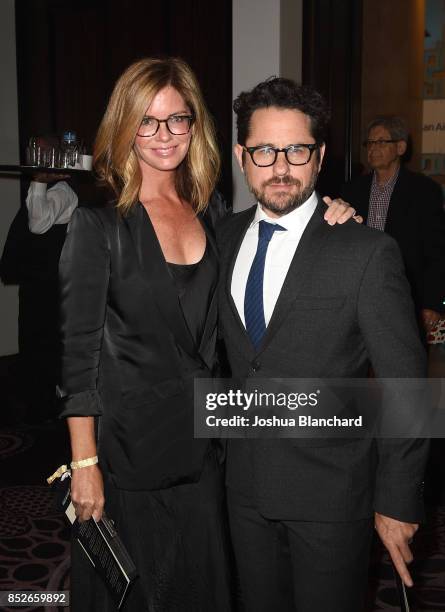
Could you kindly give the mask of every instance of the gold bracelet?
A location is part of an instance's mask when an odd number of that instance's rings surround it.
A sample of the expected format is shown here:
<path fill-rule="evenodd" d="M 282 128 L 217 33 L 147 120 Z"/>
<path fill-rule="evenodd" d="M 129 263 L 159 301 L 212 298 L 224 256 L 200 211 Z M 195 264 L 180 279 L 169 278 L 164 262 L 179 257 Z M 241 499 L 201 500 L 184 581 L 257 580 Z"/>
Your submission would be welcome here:
<path fill-rule="evenodd" d="M 97 455 L 93 457 L 91 457 L 77 461 L 72 461 L 70 464 L 71 469 L 74 470 L 94 465 L 98 463 L 98 457 Z"/>

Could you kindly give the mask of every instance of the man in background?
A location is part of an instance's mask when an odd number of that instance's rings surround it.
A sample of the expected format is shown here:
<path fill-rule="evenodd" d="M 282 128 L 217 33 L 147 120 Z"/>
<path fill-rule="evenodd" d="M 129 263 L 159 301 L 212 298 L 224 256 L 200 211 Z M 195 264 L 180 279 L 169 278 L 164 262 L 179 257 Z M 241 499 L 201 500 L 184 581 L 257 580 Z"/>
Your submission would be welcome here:
<path fill-rule="evenodd" d="M 367 159 L 372 172 L 356 179 L 344 187 L 342 196 L 355 207 L 368 226 L 386 232 L 394 238 L 400 247 L 418 318 L 427 333 L 435 326 L 445 311 L 445 217 L 441 187 L 427 176 L 409 171 L 401 163 L 407 149 L 408 133 L 404 122 L 399 116 L 378 116 L 369 124 L 366 141 Z"/>

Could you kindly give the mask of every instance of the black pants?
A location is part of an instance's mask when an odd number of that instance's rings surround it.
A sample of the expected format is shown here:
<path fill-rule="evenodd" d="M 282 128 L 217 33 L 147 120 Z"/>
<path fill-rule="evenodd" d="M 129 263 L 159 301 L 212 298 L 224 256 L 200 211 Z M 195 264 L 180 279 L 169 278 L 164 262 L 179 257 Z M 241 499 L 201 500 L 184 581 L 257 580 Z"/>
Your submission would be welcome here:
<path fill-rule="evenodd" d="M 245 499 L 228 489 L 228 502 L 230 529 L 240 583 L 243 611 L 251 612 L 359 612 L 363 610 L 366 591 L 368 563 L 373 530 L 373 519 L 350 522 L 323 523 L 299 521 L 271 521 L 265 518 Z"/>

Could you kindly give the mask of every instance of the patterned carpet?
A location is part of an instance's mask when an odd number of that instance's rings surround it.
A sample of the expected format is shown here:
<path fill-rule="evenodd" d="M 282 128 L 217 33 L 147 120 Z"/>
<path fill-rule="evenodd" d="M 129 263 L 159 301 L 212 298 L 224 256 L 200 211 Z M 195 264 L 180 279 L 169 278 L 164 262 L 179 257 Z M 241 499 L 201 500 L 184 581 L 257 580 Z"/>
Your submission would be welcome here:
<path fill-rule="evenodd" d="M 0 429 L 0 590 L 69 590 L 69 529 L 65 519 L 54 505 L 54 501 L 49 487 L 44 484 L 44 478 L 51 470 L 40 472 L 36 479 L 35 470 L 38 465 L 44 467 L 47 462 L 41 453 L 50 450 L 57 456 L 58 441 L 62 435 L 57 426 L 51 425 L 44 428 L 27 429 L 23 427 Z M 19 608 L 34 612 L 46 609 L 42 607 Z M 18 608 L 4 608 L 5 612 L 9 610 L 13 611 Z M 54 611 L 58 609 L 52 607 L 47 609 Z M 67 607 L 59 609 L 67 611 Z"/>

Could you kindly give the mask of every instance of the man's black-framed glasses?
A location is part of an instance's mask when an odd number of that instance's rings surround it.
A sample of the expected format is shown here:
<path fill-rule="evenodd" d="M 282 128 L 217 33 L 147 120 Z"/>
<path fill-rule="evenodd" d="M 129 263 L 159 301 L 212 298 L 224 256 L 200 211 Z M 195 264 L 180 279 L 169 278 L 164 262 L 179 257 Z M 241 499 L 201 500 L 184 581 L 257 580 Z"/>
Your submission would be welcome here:
<path fill-rule="evenodd" d="M 253 162 L 256 166 L 263 167 L 271 166 L 275 164 L 279 152 L 283 152 L 288 163 L 292 165 L 306 165 L 310 160 L 314 151 L 319 149 L 320 145 L 317 143 L 312 143 L 310 144 L 296 144 L 290 145 L 284 148 L 278 148 L 269 146 L 243 147 L 244 150 L 248 152 Z"/>
<path fill-rule="evenodd" d="M 395 139 L 380 139 L 374 140 L 368 139 L 363 142 L 363 146 L 367 148 L 371 148 L 373 146 L 380 148 L 384 147 L 388 144 L 396 143 L 399 141 Z"/>
<path fill-rule="evenodd" d="M 189 132 L 194 120 L 194 116 L 190 114 L 179 114 L 177 115 L 172 115 L 167 118 L 162 120 L 148 116 L 144 116 L 138 130 L 137 135 L 143 137 L 147 137 L 154 136 L 158 131 L 161 123 L 165 123 L 170 133 L 174 135 L 184 135 Z"/>

